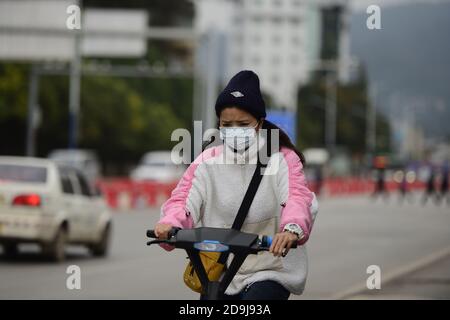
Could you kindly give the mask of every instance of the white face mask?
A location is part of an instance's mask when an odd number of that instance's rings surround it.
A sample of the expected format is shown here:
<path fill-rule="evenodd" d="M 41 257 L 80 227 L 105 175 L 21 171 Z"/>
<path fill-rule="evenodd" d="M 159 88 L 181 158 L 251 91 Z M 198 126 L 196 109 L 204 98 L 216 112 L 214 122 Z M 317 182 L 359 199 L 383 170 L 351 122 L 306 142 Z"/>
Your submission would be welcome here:
<path fill-rule="evenodd" d="M 257 124 L 253 127 L 220 127 L 220 138 L 232 149 L 237 151 L 241 151 L 246 149 L 250 146 L 254 144 L 256 140 L 256 130 Z"/>

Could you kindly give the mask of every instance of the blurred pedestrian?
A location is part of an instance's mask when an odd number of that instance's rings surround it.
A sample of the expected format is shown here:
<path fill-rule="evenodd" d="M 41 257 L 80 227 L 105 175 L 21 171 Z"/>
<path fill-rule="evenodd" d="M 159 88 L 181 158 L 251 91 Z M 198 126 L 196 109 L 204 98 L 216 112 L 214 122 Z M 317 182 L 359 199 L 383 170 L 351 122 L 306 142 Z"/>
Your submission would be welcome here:
<path fill-rule="evenodd" d="M 436 177 L 434 168 L 431 165 L 430 168 L 429 175 L 427 180 L 426 187 L 422 200 L 422 204 L 425 205 L 427 202 L 430 197 L 434 200 L 435 204 L 439 204 L 439 194 L 437 190 L 436 189 L 436 185 L 435 181 Z"/>
<path fill-rule="evenodd" d="M 413 198 L 408 186 L 408 181 L 407 177 L 406 170 L 404 170 L 400 172 L 399 192 L 400 199 L 399 197 L 399 199 L 402 204 L 406 198 L 410 203 Z"/>
<path fill-rule="evenodd" d="M 320 197 L 321 191 L 323 185 L 323 181 L 322 168 L 321 166 L 317 166 L 315 170 L 315 176 L 316 188 L 315 192 L 318 197 Z"/>
<path fill-rule="evenodd" d="M 389 197 L 387 190 L 385 180 L 385 168 L 382 167 L 377 169 L 377 175 L 376 179 L 374 192 L 372 194 L 372 198 L 375 198 L 382 195 L 385 200 Z"/>
<path fill-rule="evenodd" d="M 448 206 L 450 203 L 449 184 L 449 167 L 448 162 L 444 164 L 442 171 L 442 177 L 440 187 L 440 200 L 447 203 Z"/>

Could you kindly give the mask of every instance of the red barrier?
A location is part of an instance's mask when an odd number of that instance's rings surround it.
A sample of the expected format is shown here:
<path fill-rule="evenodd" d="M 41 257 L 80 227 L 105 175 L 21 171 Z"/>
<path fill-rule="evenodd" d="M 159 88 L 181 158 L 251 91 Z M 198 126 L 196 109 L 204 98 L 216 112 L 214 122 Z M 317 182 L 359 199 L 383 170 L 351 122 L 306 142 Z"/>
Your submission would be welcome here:
<path fill-rule="evenodd" d="M 153 182 L 152 181 L 138 182 L 127 179 L 117 178 L 113 179 L 106 179 L 98 182 L 98 186 L 104 195 L 107 203 L 112 209 L 136 209 L 150 207 L 160 206 L 165 200 L 169 198 L 172 191 L 178 182 L 165 183 Z"/>
<path fill-rule="evenodd" d="M 104 195 L 108 205 L 112 208 L 121 210 L 134 209 L 141 209 L 149 207 L 159 207 L 170 197 L 172 190 L 177 186 L 177 181 L 168 183 L 152 182 L 151 181 L 139 182 L 124 178 L 113 178 L 111 179 L 105 179 L 98 182 L 98 186 Z M 317 183 L 313 181 L 309 182 L 308 186 L 312 191 L 332 197 L 371 193 L 374 189 L 375 181 L 359 178 L 350 177 L 346 178 L 332 178 L 324 180 L 320 189 Z M 417 181 L 408 185 L 408 191 L 424 189 L 424 182 Z M 399 184 L 393 181 L 388 181 L 385 188 L 390 192 L 396 192 L 399 188 Z"/>
<path fill-rule="evenodd" d="M 342 196 L 356 194 L 365 194 L 373 192 L 375 189 L 375 182 L 372 180 L 357 178 L 350 177 L 348 178 L 334 178 L 325 180 L 323 184 L 322 190 L 326 195 L 331 196 Z M 422 181 L 415 181 L 414 183 L 410 183 L 407 187 L 409 191 L 420 190 L 424 189 L 425 185 Z M 399 188 L 399 184 L 394 181 L 386 181 L 386 190 L 389 192 L 396 192 Z"/>

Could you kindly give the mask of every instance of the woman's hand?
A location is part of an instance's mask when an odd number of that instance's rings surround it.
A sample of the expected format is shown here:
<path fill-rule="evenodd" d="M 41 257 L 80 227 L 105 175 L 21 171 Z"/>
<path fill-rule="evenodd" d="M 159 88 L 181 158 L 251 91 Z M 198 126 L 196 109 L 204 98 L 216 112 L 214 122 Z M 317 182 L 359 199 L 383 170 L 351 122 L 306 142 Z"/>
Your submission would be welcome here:
<path fill-rule="evenodd" d="M 270 247 L 269 251 L 271 254 L 272 252 L 275 257 L 286 256 L 293 244 L 297 242 L 299 240 L 297 235 L 294 234 L 286 231 L 281 233 L 277 233 L 273 239 L 272 243 Z"/>
<path fill-rule="evenodd" d="M 158 239 L 167 239 L 169 231 L 172 229 L 172 225 L 160 223 L 157 223 L 154 228 L 155 235 L 156 235 Z"/>

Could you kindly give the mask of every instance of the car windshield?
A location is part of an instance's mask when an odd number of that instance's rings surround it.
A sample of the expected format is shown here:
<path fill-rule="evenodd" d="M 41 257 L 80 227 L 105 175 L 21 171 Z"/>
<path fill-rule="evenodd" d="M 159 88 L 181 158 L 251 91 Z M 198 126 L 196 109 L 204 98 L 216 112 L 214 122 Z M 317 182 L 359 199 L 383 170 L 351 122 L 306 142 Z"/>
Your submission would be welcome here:
<path fill-rule="evenodd" d="M 166 153 L 161 153 L 157 152 L 155 153 L 150 153 L 144 156 L 142 160 L 141 159 L 141 164 L 151 166 L 159 166 L 163 167 L 170 166 L 174 166 L 174 164 L 171 157 L 171 153 L 170 152 Z"/>
<path fill-rule="evenodd" d="M 74 168 L 82 169 L 83 167 L 83 162 L 72 159 L 62 160 L 64 159 L 54 159 L 54 160 L 56 163 L 71 167 L 76 167 Z"/>
<path fill-rule="evenodd" d="M 81 167 L 90 163 L 91 162 L 95 162 L 94 156 L 88 153 L 75 151 L 57 151 L 50 154 L 49 158 L 59 163 L 77 167 L 77 166 Z"/>
<path fill-rule="evenodd" d="M 0 181 L 12 181 L 16 182 L 37 183 L 46 183 L 47 179 L 47 170 L 45 167 L 31 166 L 24 165 L 6 164 L 0 164 Z"/>
<path fill-rule="evenodd" d="M 174 166 L 176 165 L 170 162 L 159 162 L 147 161 L 149 162 L 145 162 L 142 164 L 149 166 L 154 166 L 167 167 Z"/>

